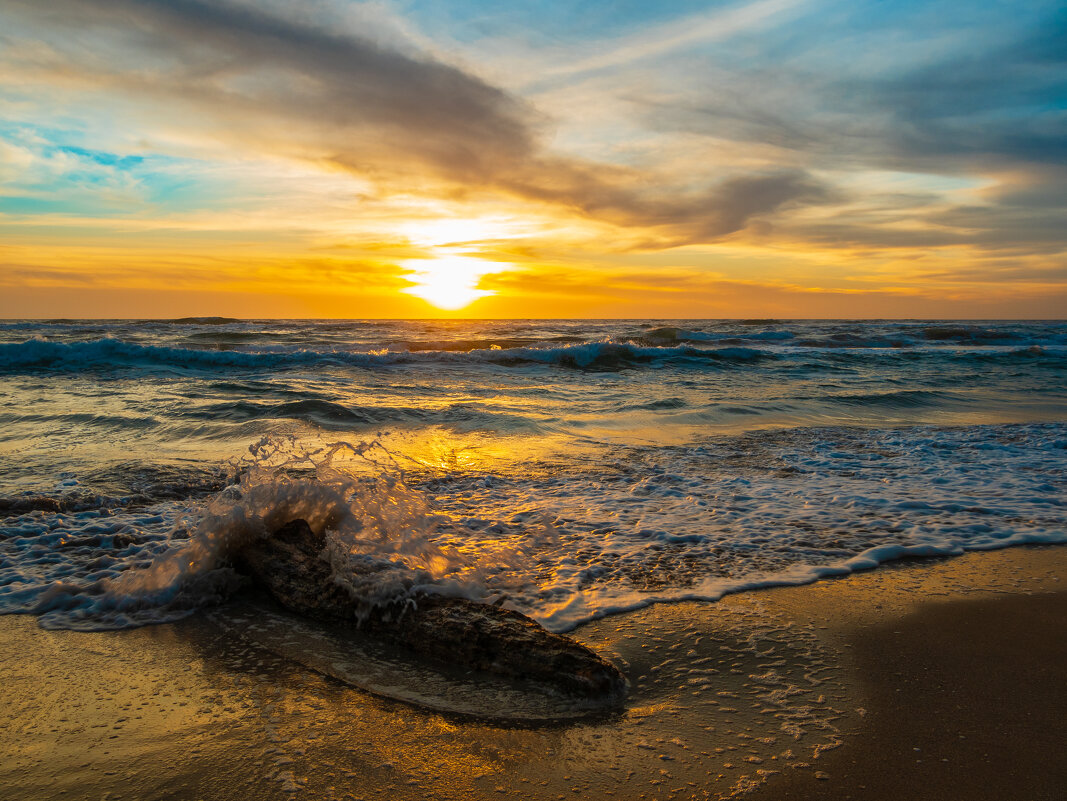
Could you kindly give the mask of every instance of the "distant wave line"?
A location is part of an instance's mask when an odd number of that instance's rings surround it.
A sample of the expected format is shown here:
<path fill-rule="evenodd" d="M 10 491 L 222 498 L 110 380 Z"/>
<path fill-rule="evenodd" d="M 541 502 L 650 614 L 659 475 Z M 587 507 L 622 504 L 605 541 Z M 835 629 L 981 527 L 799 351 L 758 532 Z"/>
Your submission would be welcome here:
<path fill-rule="evenodd" d="M 416 364 L 482 364 L 508 367 L 545 366 L 589 370 L 618 370 L 665 362 L 702 367 L 731 367 L 797 358 L 835 363 L 845 359 L 865 361 L 883 357 L 926 358 L 932 354 L 942 357 L 982 360 L 1040 358 L 1067 366 L 1067 352 L 1062 348 L 1033 346 L 1020 348 L 955 351 L 944 348 L 874 351 L 867 349 L 820 348 L 809 345 L 771 350 L 740 346 L 640 345 L 627 342 L 605 341 L 549 347 L 484 348 L 465 351 L 437 350 L 376 350 L 372 351 L 276 349 L 267 351 L 198 349 L 133 343 L 109 337 L 95 340 L 67 343 L 33 339 L 18 343 L 0 344 L 0 373 L 51 371 L 79 372 L 115 368 L 141 368 L 151 370 L 282 369 L 337 366 L 373 369 Z"/>

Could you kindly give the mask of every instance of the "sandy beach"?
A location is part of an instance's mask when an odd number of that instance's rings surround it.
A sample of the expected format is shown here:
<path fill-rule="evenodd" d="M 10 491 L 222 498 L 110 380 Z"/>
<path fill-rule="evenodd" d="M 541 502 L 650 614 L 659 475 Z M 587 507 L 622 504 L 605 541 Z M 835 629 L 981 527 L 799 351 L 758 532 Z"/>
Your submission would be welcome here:
<path fill-rule="evenodd" d="M 617 716 L 565 726 L 515 727 L 432 713 L 366 694 L 231 636 L 205 619 L 112 633 L 44 631 L 27 615 L 0 618 L 0 672 L 7 697 L 2 714 L 0 789 L 11 799 L 443 798 L 768 798 L 1052 799 L 1067 779 L 1062 757 L 1065 647 L 1067 548 L 1039 547 L 970 554 L 956 559 L 910 561 L 836 580 L 732 596 L 714 604 L 664 604 L 585 625 L 574 634 L 622 666 L 633 686 L 626 707 Z"/>

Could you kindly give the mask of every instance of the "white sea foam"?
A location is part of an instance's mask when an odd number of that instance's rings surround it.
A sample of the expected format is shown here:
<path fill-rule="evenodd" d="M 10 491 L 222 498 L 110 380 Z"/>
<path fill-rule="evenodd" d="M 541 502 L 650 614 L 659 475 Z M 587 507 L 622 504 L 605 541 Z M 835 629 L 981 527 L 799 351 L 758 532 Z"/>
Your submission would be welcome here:
<path fill-rule="evenodd" d="M 720 598 L 723 594 L 782 584 L 796 584 L 870 568 L 901 557 L 951 555 L 1012 545 L 1067 542 L 1067 458 L 1061 425 L 901 429 L 897 430 L 813 429 L 758 433 L 690 447 L 619 449 L 615 468 L 598 474 L 594 482 L 587 473 L 495 478 L 491 483 L 455 481 L 434 499 L 445 509 L 494 510 L 489 519 L 465 518 L 468 530 L 493 529 L 490 520 L 509 520 L 520 526 L 525 510 L 535 508 L 552 513 L 559 543 L 537 555 L 537 567 L 522 593 L 512 594 L 512 603 L 560 632 L 593 618 L 662 601 Z"/>
<path fill-rule="evenodd" d="M 226 556 L 243 541 L 300 516 L 327 533 L 337 579 L 367 604 L 414 591 L 450 592 L 503 601 L 560 629 L 632 606 L 800 581 L 871 567 L 889 559 L 1064 540 L 1066 325 L 1060 322 L 648 321 L 241 321 L 204 318 L 175 321 L 12 322 L 0 324 L 0 610 L 37 613 L 45 625 L 91 628 L 168 620 L 228 596 L 237 582 Z M 224 492 L 209 470 L 265 436 Z M 438 439 L 454 458 L 410 460 Z M 360 443 L 380 439 L 395 452 Z"/>
<path fill-rule="evenodd" d="M 368 606 L 423 591 L 501 598 L 555 630 L 565 630 L 600 616 L 667 600 L 715 599 L 729 593 L 840 575 L 908 556 L 946 556 L 1011 545 L 1067 542 L 1067 446 L 1063 426 L 1011 426 L 884 431 L 835 429 L 756 433 L 685 448 L 619 449 L 616 461 L 600 470 L 531 469 L 508 476 L 465 474 L 405 477 L 389 453 L 377 444 L 345 444 L 305 452 L 290 440 L 270 439 L 255 445 L 238 481 L 194 510 L 171 503 L 140 511 L 31 514 L 5 520 L 0 573 L 0 605 L 6 611 L 34 611 L 51 627 L 108 628 L 171 620 L 224 597 L 236 584 L 225 557 L 242 543 L 300 517 L 327 535 L 335 579 Z"/>
<path fill-rule="evenodd" d="M 302 451 L 292 440 L 268 440 L 255 444 L 237 482 L 195 509 L 171 503 L 139 511 L 27 514 L 5 521 L 0 572 L 0 605 L 6 611 L 34 611 L 46 626 L 112 628 L 174 619 L 225 597 L 236 584 L 225 557 L 242 543 L 300 517 L 327 534 L 335 580 L 368 606 L 421 592 L 445 592 L 477 598 L 501 598 L 558 632 L 608 614 L 663 601 L 720 598 L 723 594 L 782 584 L 795 584 L 869 568 L 900 557 L 948 555 L 1020 544 L 1067 542 L 1067 451 L 1063 425 L 1033 425 L 889 430 L 809 429 L 749 434 L 689 447 L 622 449 L 600 470 L 529 468 L 506 476 L 471 473 L 405 476 L 388 451 L 375 442 Z"/>

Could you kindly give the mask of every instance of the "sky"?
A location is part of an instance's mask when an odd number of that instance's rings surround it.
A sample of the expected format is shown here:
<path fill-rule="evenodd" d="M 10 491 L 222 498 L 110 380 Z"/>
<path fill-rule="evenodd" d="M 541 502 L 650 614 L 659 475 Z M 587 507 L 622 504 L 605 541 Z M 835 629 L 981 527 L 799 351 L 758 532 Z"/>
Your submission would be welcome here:
<path fill-rule="evenodd" d="M 0 0 L 0 317 L 231 317 L 1062 318 L 1067 312 L 1067 11 L 1059 1 L 756 0 L 752 2 L 519 0 L 503 3 L 462 0 Z"/>

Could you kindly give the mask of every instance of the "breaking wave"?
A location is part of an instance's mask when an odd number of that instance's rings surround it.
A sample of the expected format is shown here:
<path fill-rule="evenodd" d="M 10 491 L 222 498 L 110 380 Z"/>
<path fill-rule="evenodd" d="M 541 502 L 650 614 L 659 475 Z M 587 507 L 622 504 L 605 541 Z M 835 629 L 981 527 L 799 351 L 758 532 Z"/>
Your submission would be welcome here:
<path fill-rule="evenodd" d="M 244 545 L 295 519 L 305 519 L 314 531 L 325 534 L 334 581 L 350 592 L 363 615 L 380 606 L 401 604 L 419 592 L 482 598 L 488 593 L 485 577 L 505 566 L 514 571 L 525 550 L 543 541 L 536 525 L 529 529 L 521 547 L 510 542 L 483 543 L 476 552 L 437 542 L 441 525 L 449 521 L 432 510 L 425 495 L 409 486 L 395 457 L 378 442 L 340 443 L 313 449 L 301 448 L 293 438 L 266 438 L 250 446 L 248 458 L 234 464 L 234 482 L 199 505 L 119 512 L 119 525 L 88 524 L 62 512 L 78 507 L 35 496 L 6 504 L 6 513 L 58 512 L 52 519 L 26 522 L 22 537 L 7 537 L 7 546 L 20 553 L 19 566 L 30 570 L 0 577 L 0 611 L 36 613 L 43 627 L 82 630 L 108 630 L 173 621 L 225 600 L 242 585 L 241 579 L 229 566 L 229 558 Z M 33 553 L 48 555 L 45 564 L 35 564 Z"/>
<path fill-rule="evenodd" d="M 85 342 L 63 343 L 35 339 L 20 343 L 0 344 L 0 372 L 12 373 L 38 370 L 79 371 L 124 368 L 191 370 L 296 368 L 315 366 L 343 366 L 369 368 L 418 363 L 462 362 L 514 366 L 536 364 L 583 369 L 609 369 L 667 360 L 692 361 L 707 363 L 749 362 L 777 358 L 774 354 L 756 349 L 735 347 L 703 349 L 686 346 L 670 347 L 645 347 L 621 343 L 601 342 L 542 348 L 493 348 L 467 351 L 377 351 L 371 352 L 287 350 L 264 351 L 210 350 L 144 345 L 108 338 Z"/>

